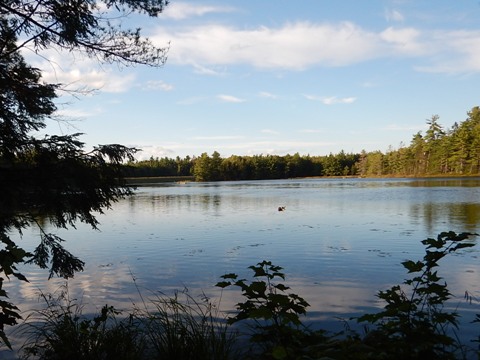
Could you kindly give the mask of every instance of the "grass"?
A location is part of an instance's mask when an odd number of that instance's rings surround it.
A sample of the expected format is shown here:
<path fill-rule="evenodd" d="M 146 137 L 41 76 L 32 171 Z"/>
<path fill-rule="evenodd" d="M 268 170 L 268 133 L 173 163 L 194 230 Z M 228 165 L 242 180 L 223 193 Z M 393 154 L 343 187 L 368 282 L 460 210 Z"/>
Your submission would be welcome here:
<path fill-rule="evenodd" d="M 154 294 L 142 303 L 141 307 L 134 305 L 131 311 L 126 315 L 112 307 L 105 305 L 97 316 L 87 316 L 82 313 L 83 305 L 75 299 L 69 299 L 68 286 L 63 286 L 55 295 L 41 295 L 46 305 L 43 309 L 33 311 L 17 331 L 27 339 L 20 352 L 20 359 L 40 359 L 99 360 L 174 359 L 183 360 L 192 359 L 219 360 L 236 358 L 234 347 L 235 335 L 227 326 L 215 304 L 205 297 L 200 300 L 195 299 L 186 291 L 178 292 L 172 297 L 167 297 L 161 294 Z"/>
<path fill-rule="evenodd" d="M 33 311 L 26 319 L 25 323 L 19 328 L 19 332 L 26 337 L 26 342 L 20 350 L 20 358 L 25 359 L 68 359 L 72 360 L 89 359 L 95 360 L 106 359 L 142 359 L 145 346 L 143 336 L 138 330 L 138 325 L 131 316 L 121 319 L 117 318 L 122 314 L 112 307 L 104 306 L 99 314 L 91 318 L 82 313 L 83 307 L 81 303 L 69 298 L 68 287 L 63 285 L 56 294 L 41 295 L 45 303 L 45 308 Z"/>
<path fill-rule="evenodd" d="M 235 352 L 234 346 L 236 334 L 230 330 L 216 305 L 205 296 L 198 300 L 192 297 L 185 288 L 183 292 L 176 292 L 173 297 L 167 297 L 162 294 L 154 294 L 147 301 L 143 300 L 143 307 L 135 310 L 136 317 L 144 334 L 147 346 L 146 358 L 153 359 L 174 359 L 185 360 L 190 359 L 221 360 L 234 358 Z"/>

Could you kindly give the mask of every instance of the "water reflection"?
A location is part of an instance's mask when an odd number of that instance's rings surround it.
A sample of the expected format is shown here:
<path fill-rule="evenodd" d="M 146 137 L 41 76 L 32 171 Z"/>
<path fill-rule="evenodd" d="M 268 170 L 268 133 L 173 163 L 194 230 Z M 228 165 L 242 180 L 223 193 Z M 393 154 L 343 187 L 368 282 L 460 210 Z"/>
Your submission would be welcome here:
<path fill-rule="evenodd" d="M 417 217 L 422 220 L 427 231 L 432 233 L 440 219 L 448 228 L 453 230 L 471 232 L 476 232 L 480 223 L 480 203 L 443 203 L 427 202 L 429 203 L 417 204 L 412 204 L 410 217 Z"/>
<path fill-rule="evenodd" d="M 168 292 L 187 286 L 192 292 L 204 292 L 214 298 L 220 297 L 220 291 L 213 286 L 224 273 L 235 272 L 244 277 L 251 276 L 246 267 L 266 259 L 284 267 L 289 285 L 310 303 L 310 320 L 325 320 L 337 316 L 349 316 L 379 307 L 374 295 L 377 291 L 401 283 L 406 274 L 400 263 L 406 259 L 419 260 L 425 251 L 419 241 L 445 230 L 480 232 L 480 179 L 419 180 L 411 179 L 306 179 L 295 180 L 210 183 L 167 184 L 139 188 L 135 196 L 116 203 L 113 210 L 99 217 L 101 231 L 97 232 L 79 224 L 77 231 L 60 231 L 59 235 L 67 239 L 67 248 L 87 262 L 85 272 L 79 274 L 69 283 L 74 296 L 83 298 L 92 311 L 108 303 L 121 308 L 129 308 L 131 303 L 139 300 L 137 288 Z M 452 256 L 441 268 L 459 301 L 466 290 L 480 298 L 477 287 L 479 279 L 478 249 L 474 247 L 459 256 Z M 32 283 L 19 286 L 12 283 L 7 286 L 12 299 L 20 299 L 23 308 L 30 308 L 37 302 L 37 289 L 47 292 L 53 291 L 63 282 L 55 281 L 46 282 L 47 273 L 33 268 L 22 268 Z M 221 294 L 223 307 L 231 310 L 240 299 L 237 292 L 225 291 Z M 33 231 L 21 240 L 29 251 L 38 240 Z M 285 206 L 285 211 L 279 212 L 278 206 Z"/>

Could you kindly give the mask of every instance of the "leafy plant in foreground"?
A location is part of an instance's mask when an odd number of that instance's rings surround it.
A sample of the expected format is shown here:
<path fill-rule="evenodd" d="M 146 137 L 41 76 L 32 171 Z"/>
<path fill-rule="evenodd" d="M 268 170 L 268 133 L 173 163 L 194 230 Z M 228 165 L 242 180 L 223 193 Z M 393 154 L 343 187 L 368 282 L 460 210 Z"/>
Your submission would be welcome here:
<path fill-rule="evenodd" d="M 221 276 L 224 280 L 215 284 L 222 289 L 232 285 L 240 288 L 246 300 L 237 304 L 238 313 L 233 317 L 229 318 L 229 323 L 232 324 L 244 320 L 250 320 L 250 325 L 252 329 L 252 335 L 251 340 L 263 348 L 263 356 L 278 359 L 291 358 L 294 352 L 303 347 L 308 334 L 301 321 L 299 315 L 306 315 L 306 309 L 309 305 L 307 301 L 295 294 L 285 292 L 290 288 L 281 283 L 275 283 L 274 280 L 278 278 L 285 280 L 285 275 L 280 271 L 284 268 L 275 265 L 268 261 L 262 261 L 256 265 L 248 267 L 254 272 L 253 278 L 264 279 L 249 282 L 245 279 L 238 279 L 238 274 L 232 273 Z"/>
<path fill-rule="evenodd" d="M 375 329 L 366 335 L 364 342 L 374 348 L 376 358 L 403 359 L 453 359 L 455 351 L 459 349 L 457 342 L 450 331 L 458 328 L 458 314 L 454 311 L 445 311 L 444 304 L 452 297 L 445 281 L 438 274 L 436 269 L 440 260 L 449 254 L 458 250 L 474 246 L 473 242 L 467 242 L 469 237 L 477 234 L 463 233 L 457 234 L 451 231 L 440 233 L 436 239 L 431 238 L 421 241 L 426 247 L 426 252 L 422 261 L 407 260 L 402 263 L 409 273 L 416 274 L 411 278 L 404 281 L 404 287 L 397 285 L 387 290 L 378 292 L 378 298 L 386 302 L 384 310 L 375 314 L 366 314 L 357 319 L 361 322 L 366 322 L 376 325 Z"/>

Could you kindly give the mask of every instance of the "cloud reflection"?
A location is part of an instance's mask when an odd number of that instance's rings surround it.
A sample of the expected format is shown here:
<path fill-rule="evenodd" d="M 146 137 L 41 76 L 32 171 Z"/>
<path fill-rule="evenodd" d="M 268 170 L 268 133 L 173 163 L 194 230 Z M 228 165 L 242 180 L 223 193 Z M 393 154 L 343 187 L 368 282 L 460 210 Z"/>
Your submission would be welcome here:
<path fill-rule="evenodd" d="M 94 313 L 107 303 L 121 309 L 131 309 L 133 303 L 140 304 L 139 292 L 149 295 L 160 292 L 170 295 L 187 287 L 193 296 L 207 295 L 226 311 L 231 311 L 242 299 L 239 291 L 216 289 L 214 285 L 224 273 L 234 272 L 247 279 L 252 275 L 247 267 L 268 259 L 284 268 L 287 279 L 284 283 L 310 303 L 308 321 L 330 324 L 337 317 L 347 317 L 373 311 L 384 305 L 376 300 L 375 294 L 403 281 L 407 274 L 400 264 L 405 259 L 418 260 L 423 257 L 424 249 L 420 241 L 441 231 L 470 229 L 478 231 L 480 205 L 471 199 L 477 199 L 478 186 L 463 187 L 455 183 L 459 180 L 424 182 L 406 179 L 382 180 L 348 179 L 295 180 L 175 184 L 139 188 L 134 196 L 114 204 L 114 210 L 99 218 L 101 233 L 79 225 L 77 231 L 65 231 L 59 235 L 66 239 L 70 251 L 86 261 L 86 270 L 69 281 L 70 297 L 82 301 L 85 311 Z M 478 249 L 473 248 L 448 258 L 440 268 L 456 297 L 452 301 L 464 311 L 469 309 L 462 300 L 465 290 L 480 299 L 477 286 L 479 282 Z M 19 285 L 15 280 L 5 285 L 10 296 L 22 310 L 39 308 L 38 291 L 53 293 L 65 282 L 60 279 L 47 280 L 48 273 L 30 266 L 20 269 L 32 282 Z M 22 240 L 29 251 L 38 234 L 26 232 Z M 286 211 L 278 212 L 278 206 L 286 206 Z"/>

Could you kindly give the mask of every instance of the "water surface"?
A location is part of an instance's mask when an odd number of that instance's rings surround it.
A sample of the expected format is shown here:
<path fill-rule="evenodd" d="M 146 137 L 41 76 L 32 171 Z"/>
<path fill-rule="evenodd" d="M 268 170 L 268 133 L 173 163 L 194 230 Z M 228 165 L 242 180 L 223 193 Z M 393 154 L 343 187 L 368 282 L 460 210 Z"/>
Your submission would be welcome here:
<path fill-rule="evenodd" d="M 419 260 L 425 251 L 420 241 L 446 230 L 480 232 L 480 179 L 316 179 L 174 184 L 160 184 L 138 188 L 134 196 L 120 201 L 103 215 L 99 215 L 100 232 L 79 224 L 77 230 L 59 231 L 59 235 L 67 239 L 67 248 L 86 262 L 86 269 L 69 282 L 71 297 L 81 298 L 87 311 L 99 309 L 106 303 L 126 309 L 139 299 L 137 288 L 168 293 L 186 287 L 194 294 L 203 292 L 215 299 L 220 298 L 220 292 L 214 285 L 222 274 L 235 272 L 245 277 L 250 276 L 248 266 L 267 259 L 283 267 L 292 291 L 302 296 L 311 304 L 308 320 L 333 328 L 342 326 L 335 318 L 362 314 L 382 306 L 374 297 L 377 291 L 402 282 L 406 274 L 400 263 L 406 259 Z M 467 305 L 462 297 L 465 291 L 480 299 L 479 279 L 478 246 L 446 259 L 440 270 L 456 297 L 451 304 L 471 315 L 479 311 L 477 304 Z M 39 288 L 44 292 L 55 291 L 63 280 L 46 281 L 47 272 L 29 266 L 22 269 L 32 283 L 19 286 L 16 282 L 9 287 L 11 300 L 22 303 L 22 308 L 42 307 L 37 302 Z M 226 290 L 221 295 L 221 307 L 226 310 L 233 309 L 235 303 L 241 301 L 238 292 Z M 39 230 L 33 230 L 25 233 L 21 242 L 29 250 L 33 249 Z M 467 330 L 473 335 L 479 332 L 470 325 Z M 284 206 L 286 211 L 278 211 L 279 206 Z"/>

